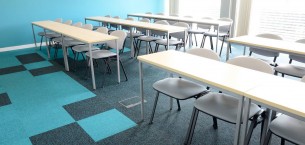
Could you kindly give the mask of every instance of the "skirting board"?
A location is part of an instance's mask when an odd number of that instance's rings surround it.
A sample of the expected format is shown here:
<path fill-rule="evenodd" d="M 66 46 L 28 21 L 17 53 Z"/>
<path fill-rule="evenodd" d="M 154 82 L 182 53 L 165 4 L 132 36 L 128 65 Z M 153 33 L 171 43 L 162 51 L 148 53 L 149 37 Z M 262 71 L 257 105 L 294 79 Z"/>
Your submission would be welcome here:
<path fill-rule="evenodd" d="M 34 42 L 33 44 L 28 44 L 24 45 L 14 46 L 8 47 L 0 48 L 0 52 L 2 52 L 16 50 L 23 49 L 32 48 L 36 47 L 35 46 Z M 40 45 L 40 43 L 37 43 L 37 47 L 41 46 Z M 43 43 L 42 46 L 45 46 L 45 43 Z"/>

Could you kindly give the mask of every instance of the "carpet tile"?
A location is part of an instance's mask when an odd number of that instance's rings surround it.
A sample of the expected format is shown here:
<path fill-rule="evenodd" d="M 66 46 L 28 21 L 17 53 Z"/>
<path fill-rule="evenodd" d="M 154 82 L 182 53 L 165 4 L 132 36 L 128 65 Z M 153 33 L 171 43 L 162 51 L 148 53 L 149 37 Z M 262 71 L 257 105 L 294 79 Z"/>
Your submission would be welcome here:
<path fill-rule="evenodd" d="M 72 123 L 67 125 L 66 125 L 49 131 L 44 133 L 29 137 L 33 145 L 89 145 L 94 144 L 94 142 L 86 132 L 76 123 Z"/>
<path fill-rule="evenodd" d="M 91 117 L 78 121 L 78 123 L 95 141 L 98 141 L 102 139 L 106 138 L 115 134 L 136 126 L 136 123 L 134 122 L 130 119 L 117 110 L 116 109 L 112 109 L 112 110 L 107 111 Z"/>

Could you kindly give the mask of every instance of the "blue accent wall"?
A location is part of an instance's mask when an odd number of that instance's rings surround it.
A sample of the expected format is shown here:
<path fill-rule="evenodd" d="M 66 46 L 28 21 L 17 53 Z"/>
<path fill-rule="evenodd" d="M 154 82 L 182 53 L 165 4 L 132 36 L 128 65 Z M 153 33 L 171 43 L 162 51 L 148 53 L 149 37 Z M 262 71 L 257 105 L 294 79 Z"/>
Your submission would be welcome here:
<path fill-rule="evenodd" d="M 103 15 L 119 16 L 122 18 L 126 18 L 128 13 L 138 13 L 151 12 L 155 13 L 164 11 L 164 0 L 1 0 L 0 3 L 0 48 L 28 44 L 33 44 L 33 39 L 31 26 L 31 22 L 35 21 L 48 20 L 53 20 L 57 18 L 63 18 L 63 20 L 71 19 L 75 22 L 80 21 L 84 22 L 84 17 L 95 16 L 105 16 Z M 35 29 L 37 33 L 40 29 Z M 39 41 L 39 38 L 35 38 Z"/>

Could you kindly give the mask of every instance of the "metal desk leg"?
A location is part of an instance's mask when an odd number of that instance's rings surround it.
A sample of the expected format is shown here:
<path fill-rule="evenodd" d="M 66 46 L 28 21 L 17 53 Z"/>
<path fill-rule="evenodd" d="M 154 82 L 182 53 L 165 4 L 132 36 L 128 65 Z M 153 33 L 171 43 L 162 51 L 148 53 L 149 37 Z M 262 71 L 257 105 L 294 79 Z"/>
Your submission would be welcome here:
<path fill-rule="evenodd" d="M 140 85 L 140 90 L 141 104 L 141 118 L 140 122 L 144 121 L 144 96 L 143 81 L 143 76 L 142 63 L 143 62 L 139 61 L 139 71 Z"/>
<path fill-rule="evenodd" d="M 169 32 L 167 32 L 167 50 L 169 50 Z"/>
<path fill-rule="evenodd" d="M 46 43 L 47 47 L 46 45 L 48 57 L 50 60 L 50 54 L 49 45 L 48 45 L 46 36 L 45 35 Z M 44 32 L 46 35 L 46 30 L 44 28 Z M 63 37 L 63 36 L 62 35 L 62 37 Z"/>
<path fill-rule="evenodd" d="M 130 40 L 131 44 L 130 45 L 131 49 L 130 47 L 131 51 L 131 57 L 134 57 L 135 50 L 133 49 L 135 48 L 133 44 L 133 36 L 132 31 L 133 33 L 133 27 L 130 26 Z"/>
<path fill-rule="evenodd" d="M 263 145 L 265 139 L 268 129 L 268 127 L 270 123 L 271 117 L 272 119 L 271 113 L 272 115 L 272 110 L 268 108 L 267 107 L 266 112 L 264 120 L 264 121 L 263 125 L 264 123 L 263 129 L 261 134 L 262 136 L 261 141 L 261 145 Z"/>
<path fill-rule="evenodd" d="M 87 24 L 87 19 L 85 17 L 85 24 Z"/>
<path fill-rule="evenodd" d="M 216 49 L 215 49 L 217 53 L 218 46 L 219 34 L 219 26 L 218 24 L 217 30 L 217 34 L 216 45 Z"/>
<path fill-rule="evenodd" d="M 188 31 L 186 29 L 184 32 L 185 36 L 184 34 L 184 52 L 186 52 L 186 43 Z M 190 48 L 190 47 L 189 46 L 189 48 Z"/>
<path fill-rule="evenodd" d="M 116 50 L 117 56 L 117 71 L 118 79 L 118 83 L 120 83 L 120 62 L 119 64 L 120 59 L 119 52 L 120 50 L 118 48 L 118 40 L 117 39 L 115 40 L 117 51 Z"/>
<path fill-rule="evenodd" d="M 35 44 L 36 49 L 37 48 L 36 35 L 35 37 L 34 26 L 32 23 L 32 30 L 34 42 Z"/>
<path fill-rule="evenodd" d="M 229 59 L 229 55 L 231 46 L 231 43 L 229 41 L 228 43 L 226 57 L 226 61 L 230 60 Z"/>
<path fill-rule="evenodd" d="M 239 145 L 240 130 L 241 126 L 242 116 L 244 101 L 244 96 L 241 96 L 239 100 L 238 107 L 237 115 L 236 128 L 234 141 L 234 145 Z"/>
<path fill-rule="evenodd" d="M 246 46 L 244 46 L 243 55 L 245 55 L 246 51 Z"/>
<path fill-rule="evenodd" d="M 61 35 L 61 41 L 63 54 L 65 67 L 66 71 L 69 71 L 68 57 L 67 54 L 67 47 L 66 49 L 64 41 L 64 37 L 65 36 Z"/>
<path fill-rule="evenodd" d="M 92 44 L 89 44 L 89 57 L 91 58 L 89 58 L 91 70 L 92 83 L 94 91 L 96 88 L 95 77 L 94 68 L 92 54 Z"/>
<path fill-rule="evenodd" d="M 247 143 L 245 139 L 246 139 L 247 134 L 248 130 L 248 125 L 249 115 L 251 103 L 251 100 L 249 98 L 245 98 L 244 110 L 243 121 L 242 127 L 241 130 L 240 143 L 246 145 L 246 143 Z"/>

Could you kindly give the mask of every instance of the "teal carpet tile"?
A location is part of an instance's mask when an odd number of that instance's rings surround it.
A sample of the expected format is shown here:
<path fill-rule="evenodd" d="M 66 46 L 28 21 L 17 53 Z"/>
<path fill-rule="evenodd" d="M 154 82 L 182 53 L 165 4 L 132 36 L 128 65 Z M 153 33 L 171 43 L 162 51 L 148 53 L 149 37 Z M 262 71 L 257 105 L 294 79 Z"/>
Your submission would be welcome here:
<path fill-rule="evenodd" d="M 136 126 L 136 123 L 131 120 L 116 109 L 112 109 L 112 110 L 107 111 L 91 117 L 78 121 L 78 123 L 94 140 L 94 141 L 98 141 L 102 139 L 106 138 L 115 134 L 121 132 L 130 128 Z"/>

